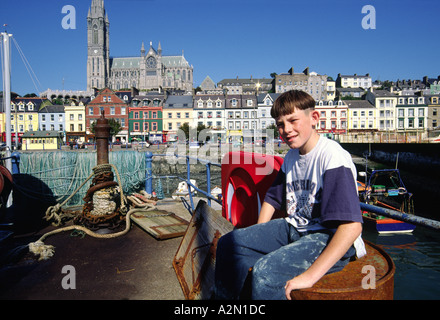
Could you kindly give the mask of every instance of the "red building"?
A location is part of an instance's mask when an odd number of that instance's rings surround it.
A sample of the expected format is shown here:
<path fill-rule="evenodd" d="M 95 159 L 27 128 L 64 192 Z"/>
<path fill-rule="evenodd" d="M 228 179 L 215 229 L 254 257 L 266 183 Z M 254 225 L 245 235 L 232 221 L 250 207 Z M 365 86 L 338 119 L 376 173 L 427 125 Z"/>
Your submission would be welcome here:
<path fill-rule="evenodd" d="M 87 140 L 90 141 L 94 139 L 94 135 L 90 129 L 90 125 L 100 117 L 103 109 L 106 119 L 116 119 L 121 125 L 121 131 L 112 139 L 118 141 L 128 141 L 128 104 L 119 98 L 114 91 L 108 88 L 105 88 L 98 92 L 96 97 L 90 101 L 85 110 L 86 116 L 86 132 Z"/>

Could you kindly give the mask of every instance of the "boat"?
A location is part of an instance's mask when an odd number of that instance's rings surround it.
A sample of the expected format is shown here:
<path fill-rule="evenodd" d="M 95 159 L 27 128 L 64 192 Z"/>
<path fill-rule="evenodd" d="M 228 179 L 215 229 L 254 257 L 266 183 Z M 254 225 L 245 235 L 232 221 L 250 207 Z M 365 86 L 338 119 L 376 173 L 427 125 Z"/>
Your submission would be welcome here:
<path fill-rule="evenodd" d="M 358 174 L 366 178 L 366 183 L 357 180 L 359 196 L 360 201 L 366 203 L 404 213 L 414 215 L 413 195 L 406 188 L 401 178 L 399 169 L 385 169 L 373 170 L 368 178 L 366 171 Z M 396 233 L 413 232 L 416 225 L 403 221 L 397 220 L 366 211 L 362 212 L 365 227 L 374 229 L 379 233 Z"/>

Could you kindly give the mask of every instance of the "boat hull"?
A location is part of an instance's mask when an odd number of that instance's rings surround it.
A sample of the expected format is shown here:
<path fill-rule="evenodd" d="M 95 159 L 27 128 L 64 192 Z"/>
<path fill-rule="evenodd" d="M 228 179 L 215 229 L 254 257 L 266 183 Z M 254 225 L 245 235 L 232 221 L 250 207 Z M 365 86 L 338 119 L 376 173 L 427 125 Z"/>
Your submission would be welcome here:
<path fill-rule="evenodd" d="M 378 219 L 373 217 L 365 216 L 364 214 L 363 219 L 365 227 L 376 231 L 381 234 L 388 233 L 409 233 L 414 231 L 415 225 L 406 222 L 393 219 L 389 218 Z"/>

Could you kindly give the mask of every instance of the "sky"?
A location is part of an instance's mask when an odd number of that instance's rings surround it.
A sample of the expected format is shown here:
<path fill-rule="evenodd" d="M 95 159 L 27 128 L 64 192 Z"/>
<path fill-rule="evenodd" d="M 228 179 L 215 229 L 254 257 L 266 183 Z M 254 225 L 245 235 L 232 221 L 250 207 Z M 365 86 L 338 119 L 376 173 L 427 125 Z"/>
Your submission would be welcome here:
<path fill-rule="evenodd" d="M 198 86 L 208 76 L 216 83 L 226 78 L 270 78 L 271 73 L 286 73 L 292 66 L 295 72 L 301 72 L 305 69 L 336 78 L 338 74 L 370 74 L 373 80 L 421 79 L 425 76 L 436 79 L 440 74 L 440 52 L 439 29 L 440 1 L 436 0 L 198 0 L 103 0 L 110 23 L 110 55 L 114 57 L 139 56 L 142 42 L 147 46 L 152 42 L 155 49 L 160 41 L 164 55 L 181 55 L 183 50 L 186 59 L 194 68 L 194 87 Z M 2 0 L 0 12 L 0 29 L 14 35 L 11 45 L 11 90 L 21 95 L 29 93 L 39 93 L 48 89 L 86 90 L 87 33 L 86 18 L 92 0 Z M 64 29 L 62 21 L 72 11 L 61 13 L 66 4 L 75 8 L 75 29 Z M 367 5 L 371 5 L 374 10 L 361 11 Z M 23 59 L 30 67 L 26 68 Z"/>

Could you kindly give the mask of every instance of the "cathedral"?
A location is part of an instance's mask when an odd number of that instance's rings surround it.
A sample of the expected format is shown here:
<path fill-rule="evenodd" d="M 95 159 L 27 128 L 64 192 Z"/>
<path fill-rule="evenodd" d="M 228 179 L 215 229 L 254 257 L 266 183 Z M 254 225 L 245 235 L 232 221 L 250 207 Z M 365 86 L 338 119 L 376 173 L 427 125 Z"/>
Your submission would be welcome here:
<path fill-rule="evenodd" d="M 109 20 L 105 10 L 103 0 L 93 0 L 87 16 L 87 36 L 88 48 L 87 71 L 87 90 L 100 89 L 108 87 L 114 90 L 129 89 L 134 87 L 140 90 L 174 90 L 191 91 L 193 87 L 193 68 L 184 57 L 183 52 L 181 56 L 170 56 L 162 55 L 162 49 L 160 41 L 156 50 L 151 43 L 149 44 L 149 48 L 145 48 L 144 43 L 142 43 L 139 56 L 129 57 L 110 57 L 109 38 Z"/>

